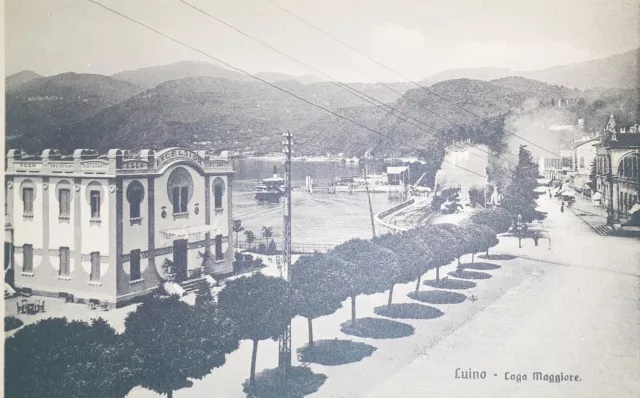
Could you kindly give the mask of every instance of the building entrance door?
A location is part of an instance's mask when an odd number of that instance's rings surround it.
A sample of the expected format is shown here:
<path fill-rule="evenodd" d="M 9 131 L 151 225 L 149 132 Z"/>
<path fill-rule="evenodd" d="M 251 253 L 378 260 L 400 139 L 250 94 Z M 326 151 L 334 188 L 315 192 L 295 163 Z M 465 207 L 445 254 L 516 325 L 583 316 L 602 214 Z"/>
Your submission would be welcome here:
<path fill-rule="evenodd" d="M 173 241 L 173 261 L 175 269 L 176 275 L 176 281 L 179 282 L 183 281 L 187 279 L 187 254 L 188 248 L 186 239 L 181 239 Z"/>

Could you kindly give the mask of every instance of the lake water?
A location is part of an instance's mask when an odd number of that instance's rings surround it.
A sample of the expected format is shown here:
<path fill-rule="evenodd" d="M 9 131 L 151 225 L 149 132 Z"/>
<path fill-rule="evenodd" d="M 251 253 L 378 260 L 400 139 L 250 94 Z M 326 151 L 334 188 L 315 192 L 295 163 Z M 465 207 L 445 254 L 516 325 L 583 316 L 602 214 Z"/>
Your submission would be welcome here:
<path fill-rule="evenodd" d="M 326 189 L 328 182 L 338 176 L 361 176 L 361 166 L 357 164 L 325 162 L 292 162 L 292 177 L 293 195 L 292 210 L 292 229 L 293 243 L 339 244 L 352 238 L 372 238 L 372 233 L 369 209 L 366 192 L 329 194 Z M 279 242 L 282 238 L 283 222 L 283 200 L 279 203 L 258 203 L 254 197 L 253 188 L 260 179 L 271 177 L 273 173 L 273 166 L 277 167 L 279 174 L 283 176 L 282 160 L 244 158 L 233 160 L 233 166 L 236 171 L 233 195 L 233 218 L 241 220 L 244 228 L 253 231 L 260 239 L 262 226 L 272 227 L 275 233 L 274 239 Z M 483 174 L 486 167 L 485 154 L 474 148 L 463 152 L 450 152 L 437 178 L 442 182 L 457 182 L 468 188 L 475 185 L 483 185 L 484 179 L 477 174 Z M 371 193 L 371 201 L 374 214 L 400 203 L 401 199 L 398 194 Z M 311 176 L 318 186 L 311 195 L 304 190 L 305 176 Z M 370 166 L 370 172 L 383 172 L 382 165 Z M 462 166 L 470 171 L 466 171 L 455 166 Z"/>
<path fill-rule="evenodd" d="M 360 165 L 326 162 L 292 162 L 292 185 L 294 189 L 292 195 L 292 234 L 294 243 L 338 244 L 352 238 L 372 238 L 370 215 L 366 193 L 345 193 L 329 194 L 325 188 L 330 180 L 337 176 L 360 176 Z M 244 228 L 252 231 L 260 238 L 262 226 L 272 227 L 275 233 L 274 240 L 281 240 L 283 225 L 283 200 L 279 203 L 259 203 L 254 197 L 253 188 L 260 179 L 271 177 L 275 165 L 278 169 L 279 175 L 283 176 L 282 160 L 240 159 L 233 162 L 236 173 L 233 196 L 233 218 L 241 220 Z M 385 193 L 371 194 L 372 207 L 375 214 L 397 203 L 401 200 L 398 196 L 390 196 Z M 304 191 L 305 176 L 311 176 L 318 186 L 312 195 Z"/>

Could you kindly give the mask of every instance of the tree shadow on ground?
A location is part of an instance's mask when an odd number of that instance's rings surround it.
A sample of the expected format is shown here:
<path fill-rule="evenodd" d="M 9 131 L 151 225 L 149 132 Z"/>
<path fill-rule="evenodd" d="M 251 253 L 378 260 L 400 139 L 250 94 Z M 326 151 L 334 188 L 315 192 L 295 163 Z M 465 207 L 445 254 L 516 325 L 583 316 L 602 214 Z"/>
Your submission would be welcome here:
<path fill-rule="evenodd" d="M 366 357 L 372 355 L 376 348 L 370 345 L 364 343 L 347 340 L 338 340 L 337 338 L 332 340 L 321 340 L 314 342 L 314 346 L 306 346 L 298 349 L 298 356 L 300 361 L 305 362 L 317 363 L 324 365 L 339 365 L 356 362 L 360 361 Z"/>
<path fill-rule="evenodd" d="M 346 334 L 359 337 L 379 339 L 389 339 L 406 337 L 412 335 L 415 330 L 411 325 L 391 320 L 378 318 L 363 318 L 357 319 L 354 326 L 351 321 L 344 322 L 341 326 L 341 331 Z"/>
<path fill-rule="evenodd" d="M 491 275 L 486 273 L 474 271 L 458 270 L 454 271 L 452 271 L 447 274 L 449 275 L 457 278 L 464 279 L 470 279 L 474 280 L 483 279 L 488 279 L 492 277 Z"/>
<path fill-rule="evenodd" d="M 444 315 L 443 312 L 436 308 L 415 303 L 402 303 L 398 304 L 385 305 L 374 308 L 374 312 L 378 315 L 391 318 L 410 319 L 432 319 Z"/>
<path fill-rule="evenodd" d="M 256 375 L 255 383 L 251 386 L 248 380 L 243 383 L 244 391 L 248 397 L 254 398 L 301 398 L 307 395 L 317 392 L 327 379 L 327 375 L 314 373 L 307 367 L 291 367 L 287 376 L 283 378 L 278 368 L 266 370 Z"/>
<path fill-rule="evenodd" d="M 462 264 L 463 269 L 482 270 L 494 270 L 502 268 L 501 267 L 501 266 L 496 264 L 484 262 L 477 262 L 473 263 L 468 263 Z"/>
<path fill-rule="evenodd" d="M 478 255 L 478 258 L 489 260 L 512 260 L 516 258 L 516 256 L 508 254 L 491 254 L 487 256 L 486 254 L 480 254 L 482 255 Z"/>
<path fill-rule="evenodd" d="M 456 304 L 464 302 L 467 298 L 467 296 L 463 294 L 459 293 L 441 290 L 432 290 L 430 291 L 425 291 L 411 292 L 407 295 L 412 299 L 431 304 Z"/>
<path fill-rule="evenodd" d="M 475 282 L 463 280 L 455 279 L 450 279 L 442 279 L 438 281 L 434 280 L 425 280 L 423 283 L 424 285 L 436 288 L 456 290 L 463 290 L 473 288 L 477 286 Z"/>

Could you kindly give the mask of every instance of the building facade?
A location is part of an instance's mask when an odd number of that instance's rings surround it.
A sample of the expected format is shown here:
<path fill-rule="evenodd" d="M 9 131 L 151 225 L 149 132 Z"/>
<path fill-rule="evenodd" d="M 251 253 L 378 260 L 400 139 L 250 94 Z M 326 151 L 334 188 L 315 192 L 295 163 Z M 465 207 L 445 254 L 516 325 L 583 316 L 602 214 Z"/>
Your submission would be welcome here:
<path fill-rule="evenodd" d="M 626 223 L 633 219 L 638 206 L 640 195 L 640 132 L 637 125 L 626 128 L 617 128 L 614 117 L 612 114 L 596 147 L 596 180 L 597 190 L 602 196 L 604 205 L 608 207 L 608 223 L 613 224 L 618 222 Z"/>
<path fill-rule="evenodd" d="M 15 287 L 30 289 L 35 294 L 59 297 L 72 297 L 77 303 L 92 300 L 111 306 L 121 306 L 142 295 L 154 292 L 166 284 L 183 283 L 208 276 L 232 273 L 231 190 L 233 171 L 226 160 L 210 157 L 206 153 L 177 148 L 170 148 L 156 152 L 150 149 L 130 154 L 114 148 L 103 157 L 92 151 L 79 149 L 70 157 L 61 156 L 56 150 L 46 150 L 38 157 L 28 156 L 17 150 L 10 150 L 7 155 L 6 184 L 6 212 L 5 239 L 13 249 L 12 263 Z"/>
<path fill-rule="evenodd" d="M 595 162 L 597 150 L 595 146 L 600 140 L 599 136 L 594 135 L 590 136 L 585 136 L 580 139 L 575 141 L 574 146 L 574 156 L 572 177 L 573 179 L 573 187 L 584 192 L 587 187 L 590 190 L 595 190 L 595 186 L 592 186 L 591 179 L 592 164 Z"/>

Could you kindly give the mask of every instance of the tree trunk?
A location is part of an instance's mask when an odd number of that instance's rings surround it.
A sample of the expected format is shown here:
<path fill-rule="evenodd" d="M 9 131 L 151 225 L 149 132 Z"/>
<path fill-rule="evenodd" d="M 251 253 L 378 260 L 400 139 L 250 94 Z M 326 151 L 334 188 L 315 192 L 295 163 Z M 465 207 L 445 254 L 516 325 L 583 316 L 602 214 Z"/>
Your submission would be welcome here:
<path fill-rule="evenodd" d="M 486 252 L 486 258 L 489 259 L 489 250 L 487 247 Z"/>
<path fill-rule="evenodd" d="M 459 256 L 457 259 L 457 269 L 460 270 L 462 269 L 461 265 L 461 261 Z"/>
<path fill-rule="evenodd" d="M 418 276 L 415 292 L 417 293 L 418 292 L 420 288 L 421 278 L 422 275 Z"/>
<path fill-rule="evenodd" d="M 474 263 L 474 259 L 475 253 L 472 253 L 472 263 Z"/>
<path fill-rule="evenodd" d="M 436 281 L 438 282 L 440 281 L 439 274 L 439 267 L 440 269 L 439 265 L 437 268 L 436 266 Z"/>
<path fill-rule="evenodd" d="M 313 319 L 310 317 L 306 319 L 308 320 L 308 331 L 309 343 L 309 347 L 310 347 L 314 345 L 313 336 L 313 330 L 312 323 Z"/>
<path fill-rule="evenodd" d="M 519 236 L 519 248 L 522 248 L 521 243 L 521 239 Z"/>
<path fill-rule="evenodd" d="M 351 310 L 351 317 L 352 325 L 355 325 L 356 321 L 356 296 L 354 295 L 355 296 L 351 296 L 352 307 Z"/>
<path fill-rule="evenodd" d="M 255 372 L 256 364 L 257 352 L 259 340 L 254 340 L 253 343 L 253 347 L 251 363 L 250 380 L 250 385 L 253 385 L 255 381 Z"/>
<path fill-rule="evenodd" d="M 173 390 L 169 390 L 171 391 L 167 392 L 167 397 L 169 398 L 173 398 Z"/>
<path fill-rule="evenodd" d="M 388 305 L 390 307 L 392 303 L 392 299 L 393 295 L 394 285 L 392 285 L 389 292 Z"/>

